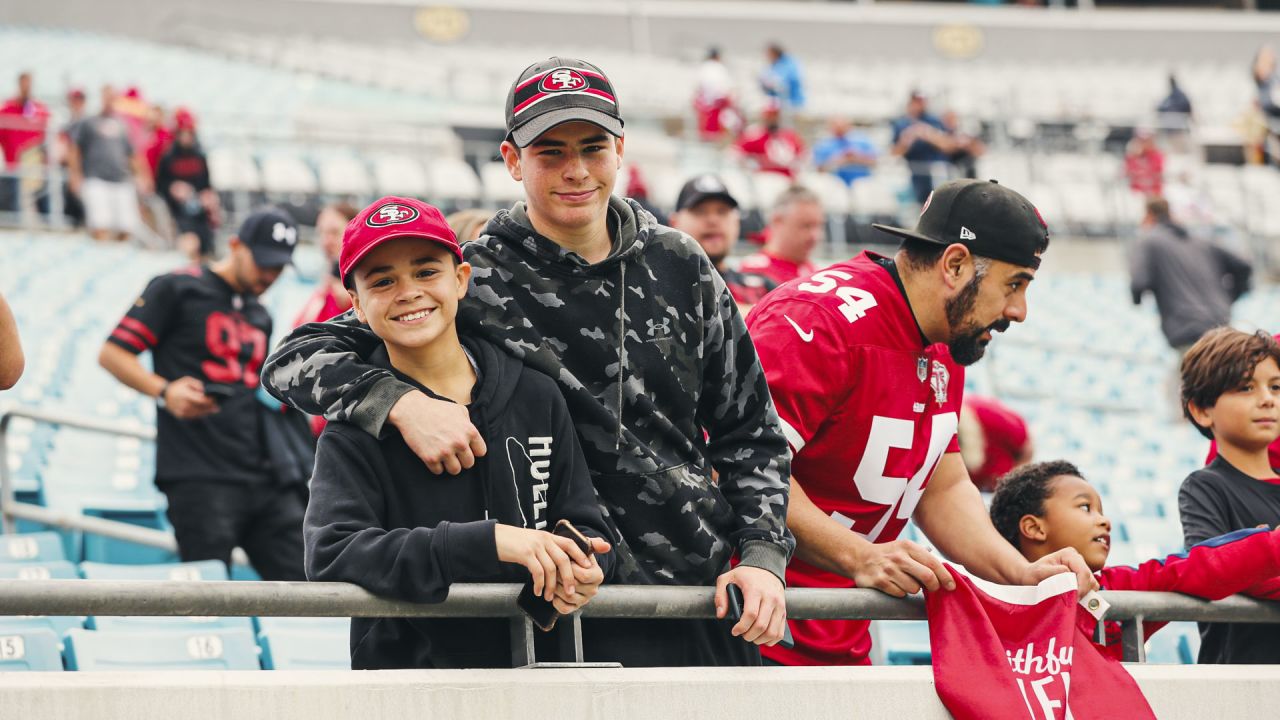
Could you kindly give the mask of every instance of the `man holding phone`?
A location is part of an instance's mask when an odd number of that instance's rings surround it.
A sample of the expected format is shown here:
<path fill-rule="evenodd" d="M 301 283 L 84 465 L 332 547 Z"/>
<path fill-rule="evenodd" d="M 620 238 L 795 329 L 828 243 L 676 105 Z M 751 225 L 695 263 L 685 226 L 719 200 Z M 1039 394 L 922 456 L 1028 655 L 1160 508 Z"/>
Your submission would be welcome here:
<path fill-rule="evenodd" d="M 298 233 L 293 219 L 283 210 L 268 208 L 252 213 L 228 243 L 228 255 L 211 265 L 184 268 L 153 278 L 107 339 L 98 358 L 101 365 L 124 384 L 157 400 L 156 485 L 168 498 L 168 512 L 183 561 L 218 559 L 229 565 L 233 548 L 243 546 L 257 572 L 266 580 L 304 580 L 302 557 L 302 518 L 306 502 L 306 486 L 293 479 L 285 482 L 274 469 L 263 432 L 269 410 L 256 398 L 260 372 L 272 328 L 271 318 L 258 299 L 291 260 Z M 139 354 L 151 351 L 154 372 L 142 365 Z"/>
<path fill-rule="evenodd" d="M 616 559 L 615 584 L 714 586 L 718 615 L 728 612 L 726 585 L 736 583 L 744 595 L 743 619 L 731 627 L 717 621 L 584 619 L 583 643 L 587 661 L 618 661 L 629 667 L 760 664 L 758 645 L 778 642 L 785 626 L 784 569 L 794 543 L 785 528 L 790 458 L 753 345 L 733 297 L 693 238 L 660 224 L 638 204 L 612 196 L 624 150 L 623 122 L 614 88 L 600 68 L 577 59 L 552 58 L 528 66 L 513 83 L 506 105 L 508 139 L 500 146 L 509 174 L 523 185 L 527 199 L 495 215 L 480 238 L 463 246 L 464 259 L 474 268 L 467 296 L 458 303 L 458 323 L 463 333 L 482 337 L 556 381 L 579 437 Z M 373 439 L 396 431 L 431 472 L 457 475 L 487 453 L 486 463 L 505 462 L 505 448 L 487 445 L 463 408 L 431 398 L 370 361 L 380 342 L 369 327 L 350 314 L 332 321 L 301 326 L 269 358 L 263 384 L 277 397 L 305 412 L 352 424 Z"/>

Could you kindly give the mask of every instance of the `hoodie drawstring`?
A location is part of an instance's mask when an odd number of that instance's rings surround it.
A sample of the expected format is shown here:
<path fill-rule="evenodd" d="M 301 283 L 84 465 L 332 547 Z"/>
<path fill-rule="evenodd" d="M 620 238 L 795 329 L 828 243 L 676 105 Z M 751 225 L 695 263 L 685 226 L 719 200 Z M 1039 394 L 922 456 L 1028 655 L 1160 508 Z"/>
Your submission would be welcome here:
<path fill-rule="evenodd" d="M 615 450 L 620 450 L 623 431 L 623 404 L 624 400 L 623 383 L 625 377 L 626 357 L 626 328 L 625 305 L 625 275 L 626 261 L 622 260 L 619 264 L 620 268 L 620 306 L 619 313 L 620 327 L 618 385 L 618 409 L 617 413 L 618 425 L 615 446 Z"/>

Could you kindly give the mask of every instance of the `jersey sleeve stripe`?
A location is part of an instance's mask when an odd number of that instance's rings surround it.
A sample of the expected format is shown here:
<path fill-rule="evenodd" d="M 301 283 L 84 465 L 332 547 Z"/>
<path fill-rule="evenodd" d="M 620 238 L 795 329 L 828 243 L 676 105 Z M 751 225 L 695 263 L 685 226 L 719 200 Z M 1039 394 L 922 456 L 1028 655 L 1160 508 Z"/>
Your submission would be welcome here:
<path fill-rule="evenodd" d="M 796 429 L 783 419 L 779 418 L 783 433 L 793 451 L 797 453 L 803 449 L 806 443 L 803 438 Z"/>
<path fill-rule="evenodd" d="M 158 341 L 153 332 L 143 323 L 131 317 L 125 317 L 121 320 L 120 325 L 134 332 L 150 346 L 155 346 Z"/>
<path fill-rule="evenodd" d="M 123 328 L 116 328 L 111 334 L 110 338 L 132 350 L 139 353 L 147 350 L 147 346 L 139 339 Z"/>

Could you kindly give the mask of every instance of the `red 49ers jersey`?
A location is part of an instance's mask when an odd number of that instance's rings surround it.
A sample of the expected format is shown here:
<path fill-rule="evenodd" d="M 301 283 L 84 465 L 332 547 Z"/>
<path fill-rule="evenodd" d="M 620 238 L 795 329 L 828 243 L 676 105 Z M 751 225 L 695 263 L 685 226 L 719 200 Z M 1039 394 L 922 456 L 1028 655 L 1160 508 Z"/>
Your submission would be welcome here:
<path fill-rule="evenodd" d="M 833 265 L 804 280 L 791 281 L 765 297 L 746 318 L 782 424 L 794 454 L 792 472 L 817 507 L 872 542 L 894 541 L 910 518 L 944 452 L 957 452 L 956 430 L 964 383 L 964 369 L 953 361 L 944 344 L 926 345 L 888 259 L 868 252 L 848 262 Z M 794 649 L 765 648 L 767 656 L 785 664 L 863 664 L 870 647 L 865 621 L 793 621 Z M 853 587 L 853 581 L 794 560 L 788 570 L 788 584 L 799 587 Z"/>

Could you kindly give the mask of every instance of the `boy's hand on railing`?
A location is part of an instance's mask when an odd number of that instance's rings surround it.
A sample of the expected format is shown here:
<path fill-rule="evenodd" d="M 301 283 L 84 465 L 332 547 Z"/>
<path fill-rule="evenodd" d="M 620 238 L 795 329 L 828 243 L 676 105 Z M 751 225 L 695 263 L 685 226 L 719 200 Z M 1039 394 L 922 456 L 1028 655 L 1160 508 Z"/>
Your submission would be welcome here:
<path fill-rule="evenodd" d="M 576 561 L 571 568 L 577 591 L 571 594 L 564 590 L 563 585 L 557 587 L 555 597 L 552 601 L 553 605 L 559 613 L 567 615 L 579 610 L 596 595 L 604 579 L 604 574 L 595 557 L 591 556 L 586 567 Z M 609 552 L 609 544 L 603 540 L 593 539 L 593 551 L 597 553 Z"/>
<path fill-rule="evenodd" d="M 724 618 L 728 610 L 727 585 L 733 583 L 742 590 L 743 604 L 741 620 L 733 627 L 731 633 L 757 645 L 774 645 L 783 638 L 786 620 L 786 607 L 783 583 L 770 571 L 750 566 L 741 565 L 717 577 L 715 596 L 716 618 Z"/>
<path fill-rule="evenodd" d="M 530 572 L 535 595 L 552 602 L 557 591 L 557 582 L 561 585 L 567 597 L 573 597 L 577 589 L 577 581 L 573 571 L 574 564 L 589 567 L 589 559 L 572 540 L 543 531 L 498 524 L 495 527 L 495 540 L 499 561 L 523 565 Z"/>

